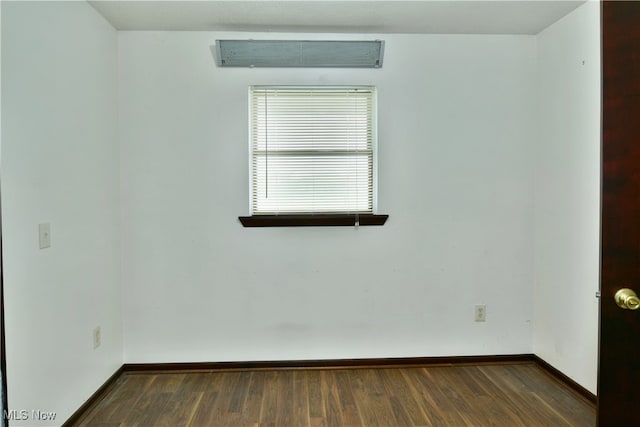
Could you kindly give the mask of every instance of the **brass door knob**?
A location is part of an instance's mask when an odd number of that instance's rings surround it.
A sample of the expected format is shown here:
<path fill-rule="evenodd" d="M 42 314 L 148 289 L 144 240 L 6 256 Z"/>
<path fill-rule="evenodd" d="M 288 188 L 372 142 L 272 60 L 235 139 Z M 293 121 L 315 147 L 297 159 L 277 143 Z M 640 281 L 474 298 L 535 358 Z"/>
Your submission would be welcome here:
<path fill-rule="evenodd" d="M 616 292 L 615 297 L 616 302 L 618 306 L 624 309 L 632 310 L 636 310 L 640 308 L 640 299 L 633 290 L 626 288 L 622 288 Z"/>

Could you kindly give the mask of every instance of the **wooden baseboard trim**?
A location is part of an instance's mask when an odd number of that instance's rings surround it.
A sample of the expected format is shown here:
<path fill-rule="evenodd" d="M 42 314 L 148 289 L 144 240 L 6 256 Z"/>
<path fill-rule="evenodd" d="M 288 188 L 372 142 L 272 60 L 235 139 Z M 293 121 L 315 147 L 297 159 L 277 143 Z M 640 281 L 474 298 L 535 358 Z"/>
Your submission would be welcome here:
<path fill-rule="evenodd" d="M 463 356 L 438 357 L 386 358 L 360 359 L 346 359 L 282 361 L 215 362 L 171 363 L 153 363 L 127 364 L 123 365 L 124 373 L 160 373 L 218 371 L 252 370 L 331 369 L 346 369 L 421 366 L 446 366 L 453 365 L 476 364 L 524 363 L 533 361 L 533 355 L 529 354 L 515 355 Z"/>
<path fill-rule="evenodd" d="M 93 406 L 98 404 L 103 398 L 107 392 L 116 382 L 121 376 L 124 371 L 122 365 L 115 373 L 111 375 L 101 387 L 94 393 L 88 399 L 80 408 L 73 413 L 69 419 L 63 423 L 61 427 L 71 427 L 80 423 Z"/>
<path fill-rule="evenodd" d="M 541 367 L 545 372 L 570 388 L 594 405 L 597 405 L 597 396 L 554 367 L 550 364 L 536 355 L 532 355 L 533 361 Z"/>

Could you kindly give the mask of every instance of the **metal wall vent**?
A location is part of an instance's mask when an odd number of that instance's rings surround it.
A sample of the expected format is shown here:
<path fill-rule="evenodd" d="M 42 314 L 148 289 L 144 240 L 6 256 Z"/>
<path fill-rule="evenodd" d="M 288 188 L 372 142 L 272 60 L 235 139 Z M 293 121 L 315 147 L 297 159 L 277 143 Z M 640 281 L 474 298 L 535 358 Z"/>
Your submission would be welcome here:
<path fill-rule="evenodd" d="M 215 51 L 214 55 L 218 66 L 225 67 L 317 67 L 380 68 L 382 65 L 384 45 L 384 41 L 310 41 L 286 40 L 216 40 Z"/>

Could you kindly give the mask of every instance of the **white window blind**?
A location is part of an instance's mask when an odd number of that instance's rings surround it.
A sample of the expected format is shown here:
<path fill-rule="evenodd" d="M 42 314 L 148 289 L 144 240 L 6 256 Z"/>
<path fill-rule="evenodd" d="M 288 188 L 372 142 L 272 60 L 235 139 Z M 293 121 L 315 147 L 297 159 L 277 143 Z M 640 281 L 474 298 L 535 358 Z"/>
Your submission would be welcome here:
<path fill-rule="evenodd" d="M 253 215 L 268 214 L 343 213 L 374 213 L 375 87 L 328 88 L 272 87 L 255 86 L 250 88 L 251 118 L 250 132 L 251 148 L 251 206 Z"/>

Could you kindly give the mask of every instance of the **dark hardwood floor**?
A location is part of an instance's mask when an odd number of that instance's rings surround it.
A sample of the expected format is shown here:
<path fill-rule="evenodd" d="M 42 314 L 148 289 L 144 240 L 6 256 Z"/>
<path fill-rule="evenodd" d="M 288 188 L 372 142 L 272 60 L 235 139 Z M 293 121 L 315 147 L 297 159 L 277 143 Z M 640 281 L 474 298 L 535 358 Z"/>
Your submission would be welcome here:
<path fill-rule="evenodd" d="M 394 368 L 332 369 L 291 369 L 215 372 L 124 373 L 106 394 L 77 425 L 94 427 L 165 426 L 177 427 L 222 426 L 289 426 L 293 427 L 310 426 L 497 426 L 501 427 L 532 426 L 595 426 L 595 408 L 591 403 L 549 375 L 536 363 L 525 363 Z"/>

